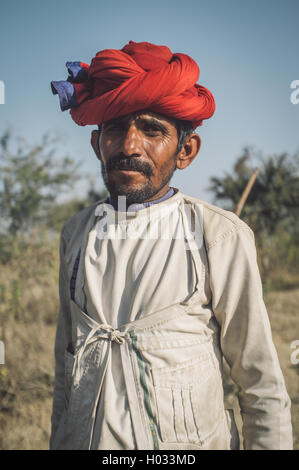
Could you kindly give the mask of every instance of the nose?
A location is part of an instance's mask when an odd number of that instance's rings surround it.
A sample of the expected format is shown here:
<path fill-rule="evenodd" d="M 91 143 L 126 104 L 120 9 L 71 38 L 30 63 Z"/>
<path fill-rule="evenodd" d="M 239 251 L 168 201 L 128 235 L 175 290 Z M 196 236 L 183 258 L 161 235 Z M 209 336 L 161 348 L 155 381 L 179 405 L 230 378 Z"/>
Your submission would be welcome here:
<path fill-rule="evenodd" d="M 142 138 L 140 132 L 133 123 L 132 123 L 124 134 L 122 144 L 122 150 L 124 154 L 125 155 L 129 157 L 130 156 L 140 156 L 142 153 Z"/>

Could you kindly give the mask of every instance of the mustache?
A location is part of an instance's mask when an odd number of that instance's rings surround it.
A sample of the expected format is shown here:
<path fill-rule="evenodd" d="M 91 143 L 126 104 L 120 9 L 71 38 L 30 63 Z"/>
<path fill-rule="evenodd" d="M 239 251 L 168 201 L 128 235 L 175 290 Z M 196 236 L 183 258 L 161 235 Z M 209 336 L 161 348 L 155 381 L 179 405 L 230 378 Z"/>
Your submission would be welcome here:
<path fill-rule="evenodd" d="M 123 170 L 133 170 L 138 171 L 148 176 L 152 176 L 153 172 L 152 168 L 148 163 L 143 161 L 138 157 L 127 157 L 123 154 L 119 154 L 119 155 L 111 157 L 108 161 L 106 165 L 106 171 L 118 170 L 122 169 Z"/>

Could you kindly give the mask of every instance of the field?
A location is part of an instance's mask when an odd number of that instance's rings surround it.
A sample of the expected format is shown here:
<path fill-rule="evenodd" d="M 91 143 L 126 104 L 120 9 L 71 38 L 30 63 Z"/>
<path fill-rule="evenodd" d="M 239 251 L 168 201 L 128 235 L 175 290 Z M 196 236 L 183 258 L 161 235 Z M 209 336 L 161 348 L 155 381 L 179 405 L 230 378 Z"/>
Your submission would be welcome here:
<path fill-rule="evenodd" d="M 58 238 L 24 246 L 17 243 L 12 247 L 13 253 L 12 261 L 1 266 L 0 283 L 0 315 L 1 319 L 0 338 L 5 343 L 5 364 L 0 365 L 0 449 L 48 449 L 54 370 L 54 358 L 53 353 L 58 305 L 57 289 L 58 279 Z M 291 363 L 291 343 L 295 340 L 299 340 L 299 333 L 297 312 L 299 303 L 299 289 L 265 293 L 265 302 L 267 306 L 272 327 L 274 342 L 276 346 L 288 391 L 292 401 L 292 414 L 294 438 L 294 448 L 299 450 L 299 366 Z M 234 384 L 228 384 L 228 401 L 234 401 Z"/>

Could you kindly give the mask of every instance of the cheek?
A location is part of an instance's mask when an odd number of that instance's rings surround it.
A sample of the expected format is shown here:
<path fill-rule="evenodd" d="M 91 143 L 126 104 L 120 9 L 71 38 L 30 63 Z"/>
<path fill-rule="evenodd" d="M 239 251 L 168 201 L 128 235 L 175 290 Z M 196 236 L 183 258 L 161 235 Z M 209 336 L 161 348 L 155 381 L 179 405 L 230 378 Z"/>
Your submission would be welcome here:
<path fill-rule="evenodd" d="M 115 141 L 111 139 L 102 139 L 100 142 L 101 150 L 104 151 L 104 152 L 109 150 L 114 144 L 115 146 Z"/>
<path fill-rule="evenodd" d="M 99 146 L 100 151 L 102 158 L 105 162 L 113 155 L 117 153 L 117 144 L 115 140 L 111 139 L 100 139 Z"/>
<path fill-rule="evenodd" d="M 157 167 L 168 167 L 166 166 L 173 167 L 174 158 L 176 151 L 177 147 L 175 143 L 171 142 L 171 143 L 163 141 L 158 143 L 152 144 L 154 143 L 149 143 L 145 148 L 148 155 L 153 161 Z"/>

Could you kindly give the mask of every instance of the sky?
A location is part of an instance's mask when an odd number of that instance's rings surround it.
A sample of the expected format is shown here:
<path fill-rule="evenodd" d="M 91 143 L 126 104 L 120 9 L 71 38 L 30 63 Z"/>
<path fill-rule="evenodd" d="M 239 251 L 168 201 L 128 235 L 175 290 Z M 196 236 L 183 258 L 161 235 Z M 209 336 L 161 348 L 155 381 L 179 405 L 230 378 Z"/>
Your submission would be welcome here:
<path fill-rule="evenodd" d="M 299 0 L 293 0 L 208 0 L 153 0 L 149 1 L 55 0 L 26 0 L 26 2 L 2 0 L 0 10 L 0 80 L 5 84 L 5 103 L 0 105 L 0 135 L 8 126 L 30 143 L 38 143 L 43 133 L 59 134 L 62 140 L 57 151 L 57 157 L 67 154 L 75 160 L 83 162 L 80 171 L 93 177 L 99 190 L 104 188 L 99 164 L 90 146 L 90 133 L 95 126 L 78 126 L 71 118 L 68 111 L 61 112 L 57 97 L 51 93 L 50 80 L 64 80 L 68 77 L 65 62 L 78 60 L 89 64 L 98 51 L 108 48 L 120 49 L 131 40 L 136 42 L 145 41 L 168 46 L 172 51 L 188 54 L 198 63 L 200 70 L 199 84 L 207 87 L 214 95 L 216 106 L 215 115 L 196 130 L 203 140 L 201 150 L 190 166 L 174 173 L 171 185 L 192 196 L 213 203 L 213 194 L 207 190 L 212 176 L 221 176 L 232 171 L 233 164 L 242 153 L 244 147 L 249 146 L 266 156 L 284 153 L 293 154 L 299 150 L 299 105 L 291 102 L 291 83 L 299 78 Z M 83 176 L 85 184 L 78 189 L 83 193 L 90 183 L 88 177 Z"/>

